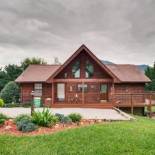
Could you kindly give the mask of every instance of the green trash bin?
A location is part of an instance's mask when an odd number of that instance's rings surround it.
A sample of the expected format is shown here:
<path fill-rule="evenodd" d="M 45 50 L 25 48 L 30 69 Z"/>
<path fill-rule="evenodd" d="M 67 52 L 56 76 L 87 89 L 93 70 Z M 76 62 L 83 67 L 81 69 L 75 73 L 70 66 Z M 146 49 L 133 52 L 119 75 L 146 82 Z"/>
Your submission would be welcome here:
<path fill-rule="evenodd" d="M 34 105 L 37 109 L 38 108 L 41 106 L 41 98 L 39 97 L 34 97 Z"/>

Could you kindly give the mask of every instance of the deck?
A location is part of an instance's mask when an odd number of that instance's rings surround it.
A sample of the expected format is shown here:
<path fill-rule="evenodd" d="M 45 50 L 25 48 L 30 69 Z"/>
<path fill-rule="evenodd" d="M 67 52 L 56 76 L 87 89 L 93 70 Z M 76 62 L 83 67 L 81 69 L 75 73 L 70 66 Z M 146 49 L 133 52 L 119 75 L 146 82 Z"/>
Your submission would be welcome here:
<path fill-rule="evenodd" d="M 76 104 L 62 103 L 64 104 L 60 103 L 55 103 L 51 105 L 51 108 L 92 108 L 107 109 L 112 109 L 113 108 L 113 104 L 111 103 L 98 103 L 84 104 Z"/>

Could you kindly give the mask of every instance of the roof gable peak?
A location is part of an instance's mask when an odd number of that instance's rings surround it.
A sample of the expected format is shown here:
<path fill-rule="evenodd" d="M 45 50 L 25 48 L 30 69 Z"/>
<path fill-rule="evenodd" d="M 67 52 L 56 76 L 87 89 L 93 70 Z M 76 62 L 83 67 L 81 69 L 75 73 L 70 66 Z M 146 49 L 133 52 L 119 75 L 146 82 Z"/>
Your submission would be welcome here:
<path fill-rule="evenodd" d="M 71 61 L 77 57 L 80 53 L 85 51 L 88 55 L 94 59 L 98 64 L 99 65 L 107 72 L 108 72 L 108 74 L 112 77 L 117 79 L 118 81 L 119 79 L 106 67 L 107 66 L 103 64 L 92 52 L 88 49 L 86 45 L 83 44 L 71 55 L 65 62 L 52 76 L 52 78 L 56 77 Z"/>

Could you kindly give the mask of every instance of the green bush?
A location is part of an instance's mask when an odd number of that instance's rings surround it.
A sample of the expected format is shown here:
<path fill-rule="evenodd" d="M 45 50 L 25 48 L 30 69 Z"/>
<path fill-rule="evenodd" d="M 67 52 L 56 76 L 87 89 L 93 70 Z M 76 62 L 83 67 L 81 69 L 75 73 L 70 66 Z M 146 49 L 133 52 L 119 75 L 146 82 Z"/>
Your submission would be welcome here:
<path fill-rule="evenodd" d="M 52 115 L 50 111 L 48 110 L 50 109 L 43 109 L 43 111 L 41 112 L 37 111 L 39 112 L 34 112 L 32 116 L 32 119 L 34 123 L 40 126 L 44 126 L 47 127 L 55 125 L 58 120 L 58 118 L 56 116 Z"/>
<path fill-rule="evenodd" d="M 82 117 L 80 114 L 76 113 L 72 113 L 69 115 L 68 116 L 72 121 L 72 122 L 76 123 L 74 122 L 81 122 L 79 121 L 83 118 Z"/>
<path fill-rule="evenodd" d="M 12 102 L 17 103 L 19 102 L 19 87 L 16 83 L 12 81 L 13 82 L 10 82 L 7 84 L 5 86 L 2 90 L 0 94 L 0 99 L 1 97 L 4 101 L 4 102 L 8 104 L 9 103 L 14 103 Z"/>
<path fill-rule="evenodd" d="M 7 116 L 1 113 L 0 114 L 0 124 L 4 124 L 5 120 L 9 119 L 8 118 Z"/>
<path fill-rule="evenodd" d="M 0 119 L 0 125 L 3 124 L 4 124 L 5 120 L 6 119 Z"/>
<path fill-rule="evenodd" d="M 9 118 L 7 116 L 1 113 L 0 114 L 0 119 L 4 119 L 7 120 Z"/>
<path fill-rule="evenodd" d="M 8 103 L 10 104 L 5 104 L 4 107 L 11 108 L 16 107 L 20 107 L 22 106 L 18 103 Z"/>
<path fill-rule="evenodd" d="M 31 116 L 24 114 L 22 114 L 18 116 L 15 118 L 15 123 L 22 121 L 20 120 L 25 120 L 32 121 L 32 120 Z"/>
<path fill-rule="evenodd" d="M 56 113 L 55 115 L 58 119 L 59 122 L 61 122 L 65 116 L 62 114 Z"/>
<path fill-rule="evenodd" d="M 65 116 L 62 114 L 56 113 L 55 116 L 57 116 L 59 121 L 60 122 L 65 124 L 69 124 L 73 122 L 72 121 L 70 117 L 66 116 Z"/>
<path fill-rule="evenodd" d="M 28 120 L 24 119 L 21 119 L 23 120 L 18 121 L 16 125 L 17 125 L 17 129 L 20 131 L 25 132 L 29 132 L 33 131 L 37 129 L 37 126 L 29 120 L 27 119 Z"/>
<path fill-rule="evenodd" d="M 3 99 L 0 98 L 0 107 L 3 107 L 4 106 L 4 102 Z"/>
<path fill-rule="evenodd" d="M 20 131 L 25 132 L 29 132 L 33 131 L 37 129 L 37 127 L 32 121 L 32 120 L 31 116 L 23 114 L 21 115 L 20 115 L 15 118 L 15 122 L 17 126 L 17 129 Z"/>

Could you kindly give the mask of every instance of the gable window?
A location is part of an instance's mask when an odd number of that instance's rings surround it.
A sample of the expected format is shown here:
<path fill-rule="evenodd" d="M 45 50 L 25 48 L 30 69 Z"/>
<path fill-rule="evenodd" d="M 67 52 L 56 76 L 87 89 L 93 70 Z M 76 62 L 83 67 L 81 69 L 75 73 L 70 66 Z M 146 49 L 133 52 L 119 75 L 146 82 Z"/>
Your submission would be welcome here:
<path fill-rule="evenodd" d="M 92 63 L 89 63 L 91 62 L 87 60 L 86 62 L 85 71 L 85 76 L 86 78 L 90 78 L 93 77 L 94 73 L 94 67 Z"/>
<path fill-rule="evenodd" d="M 67 73 L 64 73 L 64 78 L 67 78 L 68 74 L 67 76 Z"/>
<path fill-rule="evenodd" d="M 39 96 L 38 97 L 42 96 L 42 83 L 35 83 L 34 86 L 35 96 Z"/>
<path fill-rule="evenodd" d="M 78 61 L 76 61 L 74 65 L 72 67 L 72 74 L 74 78 L 80 78 L 80 62 Z"/>

